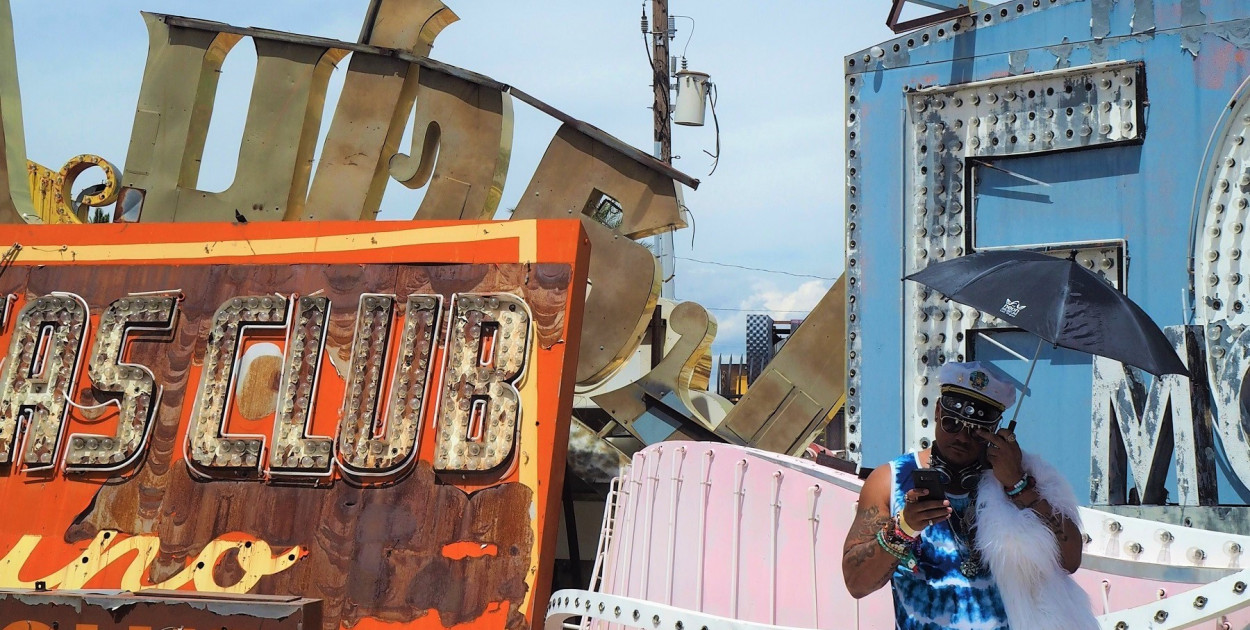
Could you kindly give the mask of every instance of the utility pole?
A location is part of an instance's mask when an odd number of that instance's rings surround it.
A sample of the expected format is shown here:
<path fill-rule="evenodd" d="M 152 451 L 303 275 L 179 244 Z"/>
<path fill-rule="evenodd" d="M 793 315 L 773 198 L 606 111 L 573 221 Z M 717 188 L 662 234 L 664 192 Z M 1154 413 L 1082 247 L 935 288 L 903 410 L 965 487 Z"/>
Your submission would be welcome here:
<path fill-rule="evenodd" d="M 668 164 L 672 164 L 671 145 L 670 102 L 669 37 L 668 0 L 652 0 L 652 61 L 654 104 L 654 156 Z"/>
<path fill-rule="evenodd" d="M 653 111 L 654 143 L 653 156 L 668 164 L 672 163 L 670 80 L 670 69 L 668 0 L 652 0 L 651 22 L 653 91 L 654 97 Z M 655 237 L 654 242 L 657 256 L 660 261 L 662 274 L 661 297 L 674 298 L 675 255 L 672 230 Z M 677 196 L 680 202 L 680 185 Z"/>

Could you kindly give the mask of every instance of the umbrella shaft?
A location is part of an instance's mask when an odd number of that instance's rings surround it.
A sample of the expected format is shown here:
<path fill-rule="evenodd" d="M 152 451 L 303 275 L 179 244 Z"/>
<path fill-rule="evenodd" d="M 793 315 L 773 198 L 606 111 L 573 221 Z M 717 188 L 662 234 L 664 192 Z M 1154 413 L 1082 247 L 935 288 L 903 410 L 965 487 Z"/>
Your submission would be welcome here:
<path fill-rule="evenodd" d="M 1039 337 L 1038 344 L 1027 374 L 1024 382 L 1022 395 L 1020 400 L 1017 404 L 1011 420 L 1007 428 L 1010 431 L 1014 431 L 1016 426 L 1016 420 L 1024 399 L 1028 395 L 1029 389 L 1029 383 L 1037 362 L 1044 340 Z"/>

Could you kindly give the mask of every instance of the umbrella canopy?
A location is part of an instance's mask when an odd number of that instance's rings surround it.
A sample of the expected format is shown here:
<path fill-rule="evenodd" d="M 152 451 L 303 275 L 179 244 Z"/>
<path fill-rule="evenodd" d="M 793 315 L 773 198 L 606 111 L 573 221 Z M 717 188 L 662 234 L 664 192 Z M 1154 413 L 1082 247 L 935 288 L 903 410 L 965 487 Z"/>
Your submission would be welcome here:
<path fill-rule="evenodd" d="M 993 315 L 1012 325 L 1030 332 L 1055 345 L 1113 359 L 1142 369 L 1155 375 L 1172 374 L 1188 375 L 1188 371 L 1161 330 L 1141 308 L 1101 278 L 1072 260 L 1058 258 L 1034 252 L 1015 250 L 997 250 L 981 252 L 933 264 L 906 278 L 930 287 L 951 299 Z"/>

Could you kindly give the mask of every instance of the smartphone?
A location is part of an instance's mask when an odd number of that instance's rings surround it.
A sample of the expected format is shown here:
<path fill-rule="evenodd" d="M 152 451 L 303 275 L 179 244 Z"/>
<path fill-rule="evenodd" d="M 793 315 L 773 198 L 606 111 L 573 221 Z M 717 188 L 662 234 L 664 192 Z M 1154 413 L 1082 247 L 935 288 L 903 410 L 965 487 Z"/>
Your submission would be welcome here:
<path fill-rule="evenodd" d="M 945 500 L 945 495 L 942 480 L 942 475 L 937 470 L 926 468 L 919 468 L 912 471 L 911 476 L 912 483 L 915 488 L 928 490 L 928 494 L 920 499 L 921 501 L 936 500 Z"/>

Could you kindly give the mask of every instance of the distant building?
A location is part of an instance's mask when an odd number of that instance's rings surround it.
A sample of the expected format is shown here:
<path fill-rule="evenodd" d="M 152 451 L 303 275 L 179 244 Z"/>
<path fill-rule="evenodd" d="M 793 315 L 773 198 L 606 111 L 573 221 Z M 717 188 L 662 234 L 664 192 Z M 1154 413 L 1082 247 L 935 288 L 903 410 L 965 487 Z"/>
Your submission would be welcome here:
<path fill-rule="evenodd" d="M 718 358 L 717 381 L 717 393 L 729 400 L 736 403 L 777 354 L 788 339 L 802 323 L 803 319 L 783 320 L 775 320 L 767 314 L 748 314 L 746 321 L 746 355 L 735 358 L 731 355 L 727 358 L 722 356 Z"/>

